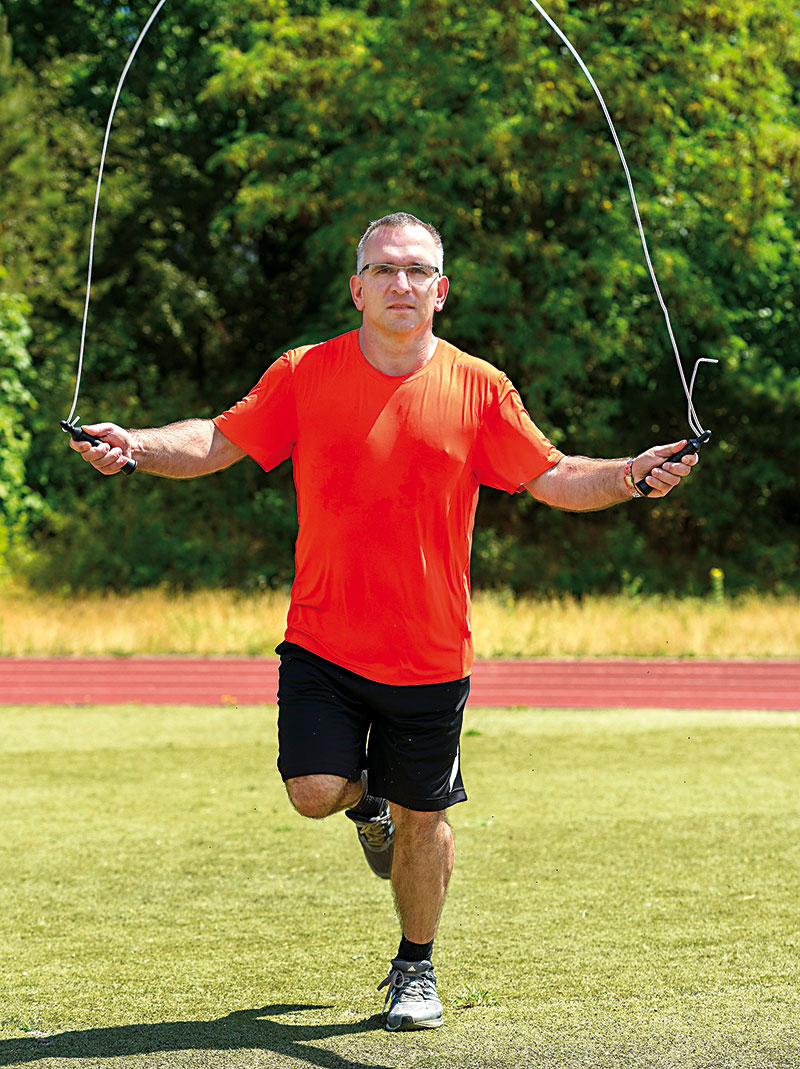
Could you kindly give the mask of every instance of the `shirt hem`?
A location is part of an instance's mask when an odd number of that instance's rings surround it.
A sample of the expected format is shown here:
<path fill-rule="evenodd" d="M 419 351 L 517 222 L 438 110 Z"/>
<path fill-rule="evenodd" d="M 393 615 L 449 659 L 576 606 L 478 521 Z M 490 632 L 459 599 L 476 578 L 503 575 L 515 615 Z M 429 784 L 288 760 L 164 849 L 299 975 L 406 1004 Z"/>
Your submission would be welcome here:
<path fill-rule="evenodd" d="M 467 678 L 471 675 L 472 659 L 461 662 L 458 669 L 444 670 L 440 672 L 404 671 L 382 671 L 371 666 L 362 664 L 341 656 L 303 632 L 299 632 L 289 627 L 285 633 L 285 640 L 303 648 L 309 652 L 361 677 L 377 683 L 393 686 L 422 686 L 456 682 Z"/>

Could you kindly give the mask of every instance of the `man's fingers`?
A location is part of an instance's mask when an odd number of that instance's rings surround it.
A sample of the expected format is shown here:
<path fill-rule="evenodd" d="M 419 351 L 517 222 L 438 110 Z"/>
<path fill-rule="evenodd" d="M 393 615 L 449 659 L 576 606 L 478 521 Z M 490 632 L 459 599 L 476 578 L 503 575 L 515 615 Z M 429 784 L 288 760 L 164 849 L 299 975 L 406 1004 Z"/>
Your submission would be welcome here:
<path fill-rule="evenodd" d="M 101 442 L 97 446 L 87 441 L 71 439 L 69 443 L 70 447 L 81 454 L 82 458 L 90 463 L 100 459 L 107 454 L 111 447 L 108 443 Z"/>
<path fill-rule="evenodd" d="M 129 458 L 118 448 L 113 448 L 106 458 L 106 465 L 98 469 L 102 474 L 109 475 L 117 474 L 128 462 Z"/>
<path fill-rule="evenodd" d="M 83 459 L 103 475 L 114 475 L 124 468 L 128 461 L 132 445 L 129 434 L 122 428 L 115 424 L 106 422 L 95 424 L 83 424 L 82 431 L 88 436 L 95 439 L 94 443 L 81 438 L 77 440 L 71 438 L 69 442 L 70 447 L 79 453 Z"/>
<path fill-rule="evenodd" d="M 679 477 L 684 477 L 689 475 L 693 466 L 697 463 L 699 458 L 697 454 L 689 454 L 680 461 L 669 461 L 660 466 L 663 470 Z"/>
<path fill-rule="evenodd" d="M 121 430 L 116 424 L 106 422 L 92 425 L 88 424 L 83 424 L 82 429 L 91 436 L 101 438 L 105 438 Z"/>
<path fill-rule="evenodd" d="M 109 475 L 116 474 L 127 462 L 129 458 L 123 454 L 122 450 L 117 446 L 112 447 L 109 443 L 102 442 L 96 446 L 84 441 L 76 441 L 71 439 L 69 444 L 75 451 L 79 452 L 83 460 L 91 465 L 102 474 Z"/>
<path fill-rule="evenodd" d="M 678 452 L 687 445 L 687 439 L 683 439 L 674 443 L 656 447 L 651 451 L 661 457 L 667 458 Z"/>
<path fill-rule="evenodd" d="M 646 481 L 651 487 L 656 496 L 663 496 L 676 486 L 683 478 L 687 477 L 698 460 L 697 454 L 689 454 L 680 461 L 668 461 L 653 468 L 646 477 Z"/>
<path fill-rule="evenodd" d="M 117 446 L 109 450 L 101 459 L 93 464 L 96 470 L 104 475 L 116 475 L 127 462 L 129 458 L 127 458 Z"/>
<path fill-rule="evenodd" d="M 660 467 L 655 467 L 649 474 L 649 484 L 657 489 L 667 492 L 680 482 L 680 475 L 673 474 Z"/>

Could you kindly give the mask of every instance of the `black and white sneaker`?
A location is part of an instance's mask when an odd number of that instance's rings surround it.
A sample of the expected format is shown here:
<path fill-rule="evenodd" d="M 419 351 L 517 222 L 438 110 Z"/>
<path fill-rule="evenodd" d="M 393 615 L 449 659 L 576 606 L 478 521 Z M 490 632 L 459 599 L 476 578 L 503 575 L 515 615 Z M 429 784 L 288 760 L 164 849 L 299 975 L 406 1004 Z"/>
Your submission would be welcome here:
<path fill-rule="evenodd" d="M 431 961 L 410 962 L 400 959 L 393 959 L 389 973 L 379 986 L 378 990 L 388 986 L 384 1007 L 386 1031 L 430 1029 L 440 1027 L 443 1023 L 441 1002 L 437 994 L 435 973 Z"/>
<path fill-rule="evenodd" d="M 391 874 L 395 826 L 391 814 L 388 801 L 384 799 L 380 813 L 376 816 L 365 816 L 356 809 L 345 810 L 345 815 L 356 824 L 358 838 L 369 866 L 376 875 L 384 879 L 389 879 Z"/>

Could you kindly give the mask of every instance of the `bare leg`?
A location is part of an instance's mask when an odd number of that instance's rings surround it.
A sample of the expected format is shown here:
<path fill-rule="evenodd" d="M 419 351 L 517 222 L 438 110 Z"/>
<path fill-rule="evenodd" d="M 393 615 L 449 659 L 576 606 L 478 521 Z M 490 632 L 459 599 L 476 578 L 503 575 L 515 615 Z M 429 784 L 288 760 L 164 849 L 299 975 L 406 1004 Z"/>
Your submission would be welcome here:
<path fill-rule="evenodd" d="M 320 819 L 345 809 L 355 806 L 364 793 L 363 778 L 354 782 L 334 775 L 311 775 L 288 779 L 285 784 L 290 800 L 297 811 L 305 816 Z"/>
<path fill-rule="evenodd" d="M 392 803 L 391 808 L 396 827 L 391 878 L 403 934 L 412 943 L 427 943 L 434 938 L 454 862 L 454 847 L 452 830 L 444 812 L 423 812 L 407 809 Z"/>

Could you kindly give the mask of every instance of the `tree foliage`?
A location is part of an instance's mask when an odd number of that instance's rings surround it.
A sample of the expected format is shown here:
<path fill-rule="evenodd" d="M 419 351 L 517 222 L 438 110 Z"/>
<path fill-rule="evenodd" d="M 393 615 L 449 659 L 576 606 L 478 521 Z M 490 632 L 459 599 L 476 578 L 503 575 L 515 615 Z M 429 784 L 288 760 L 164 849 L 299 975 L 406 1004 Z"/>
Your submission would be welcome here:
<path fill-rule="evenodd" d="M 137 425 L 215 413 L 241 396 L 280 350 L 355 326 L 346 285 L 358 236 L 369 219 L 398 208 L 429 218 L 442 230 L 452 291 L 436 329 L 454 343 L 503 367 L 518 385 L 534 417 L 565 451 L 625 456 L 686 434 L 685 405 L 661 314 L 646 271 L 619 162 L 597 102 L 573 61 L 526 0 L 480 6 L 457 0 L 170 0 L 128 75 L 113 136 L 103 191 L 82 414 Z M 715 435 L 690 483 L 665 500 L 578 519 L 491 492 L 482 493 L 474 566 L 475 580 L 527 589 L 703 589 L 711 566 L 724 567 L 730 588 L 797 586 L 798 471 L 794 446 L 800 437 L 797 320 L 800 23 L 793 7 L 777 0 L 729 3 L 562 2 L 551 7 L 603 88 L 629 158 L 654 261 L 687 368 L 700 356 L 722 361 L 700 375 L 695 404 Z M 295 509 L 287 467 L 265 476 L 249 464 L 197 484 L 90 478 L 54 428 L 69 406 L 96 164 L 111 95 L 149 4 L 4 0 L 15 56 L 0 72 L 0 145 L 3 163 L 1 253 L 10 282 L 31 299 L 37 410 L 20 405 L 19 423 L 35 436 L 25 478 L 48 508 L 28 521 L 40 571 L 50 581 L 94 585 L 286 582 L 290 578 Z"/>
<path fill-rule="evenodd" d="M 32 333 L 25 317 L 30 308 L 21 296 L 0 292 L 0 574 L 8 570 L 21 548 L 26 530 L 40 503 L 37 496 L 27 488 L 25 467 L 30 445 L 30 434 L 20 422 L 20 414 L 35 407 L 35 400 L 27 385 L 30 378 L 31 362 L 25 345 Z"/>

